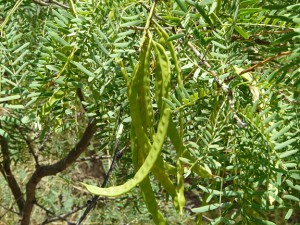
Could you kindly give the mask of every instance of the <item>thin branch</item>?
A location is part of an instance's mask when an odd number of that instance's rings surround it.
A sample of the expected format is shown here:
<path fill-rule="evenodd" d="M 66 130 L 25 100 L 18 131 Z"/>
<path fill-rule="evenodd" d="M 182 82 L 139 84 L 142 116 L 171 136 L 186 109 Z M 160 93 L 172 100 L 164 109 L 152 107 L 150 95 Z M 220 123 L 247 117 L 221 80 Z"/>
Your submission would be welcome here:
<path fill-rule="evenodd" d="M 294 32 L 294 30 L 292 29 L 286 29 L 284 30 L 268 31 L 262 31 L 261 33 L 255 34 L 250 36 L 250 38 L 256 36 L 266 35 L 271 34 L 278 34 L 287 33 Z"/>
<path fill-rule="evenodd" d="M 100 156 L 94 155 L 93 156 L 85 157 L 81 158 L 75 161 L 78 162 L 89 161 L 94 160 L 105 159 L 109 159 L 113 157 L 109 155 Z"/>
<path fill-rule="evenodd" d="M 141 1 L 142 6 L 146 9 L 149 14 L 151 10 L 147 5 L 142 2 Z M 152 16 L 160 20 L 164 21 L 166 20 L 161 17 L 155 14 Z"/>
<path fill-rule="evenodd" d="M 228 85 L 218 79 L 218 76 L 216 72 L 212 70 L 211 69 L 211 65 L 207 62 L 205 58 L 195 47 L 191 42 L 188 42 L 188 45 L 193 51 L 200 60 L 199 62 L 200 66 L 201 64 L 205 65 L 205 66 L 208 70 L 208 71 L 213 77 L 218 84 L 222 89 L 224 92 L 228 94 L 229 90 Z"/>
<path fill-rule="evenodd" d="M 69 6 L 63 4 L 54 0 L 48 0 L 48 2 L 47 2 L 40 0 L 33 0 L 33 2 L 42 6 L 46 6 L 55 5 L 59 6 L 65 9 L 69 9 Z"/>
<path fill-rule="evenodd" d="M 220 80 L 219 79 L 217 74 L 215 71 L 211 70 L 211 66 L 205 59 L 204 55 L 201 54 L 195 47 L 191 42 L 188 42 L 188 45 L 193 51 L 200 60 L 199 64 L 203 64 L 207 68 L 209 73 L 213 76 L 214 79 L 221 88 L 226 95 L 228 100 L 229 105 L 233 113 L 233 115 L 236 120 L 239 127 L 244 127 L 248 124 L 245 123 L 240 119 L 234 106 L 234 100 L 232 96 L 233 94 L 226 83 Z"/>
<path fill-rule="evenodd" d="M 86 113 L 87 111 L 86 106 L 82 103 L 85 101 L 83 93 L 81 88 L 77 88 L 76 93 L 84 110 Z"/>
<path fill-rule="evenodd" d="M 36 166 L 40 165 L 39 164 L 38 156 L 35 152 L 33 147 L 32 144 L 31 140 L 29 140 L 29 137 L 28 139 L 24 133 L 23 134 L 22 128 L 18 127 L 17 128 L 19 131 L 22 137 L 26 143 L 28 147 L 30 153 L 33 157 L 35 161 Z"/>
<path fill-rule="evenodd" d="M 49 6 L 50 4 L 49 3 L 37 0 L 33 0 L 33 2 L 42 6 Z"/>
<path fill-rule="evenodd" d="M 66 218 L 73 214 L 84 208 L 86 206 L 77 207 L 71 211 L 65 214 L 55 215 L 55 213 L 47 209 L 43 206 L 36 202 L 35 203 L 36 205 L 42 209 L 48 214 L 50 214 L 54 216 L 50 218 L 48 218 L 41 223 L 40 225 L 48 224 L 49 223 L 60 220 L 67 222 L 69 224 L 76 224 L 70 221 Z"/>
<path fill-rule="evenodd" d="M 74 209 L 70 212 L 65 214 L 61 214 L 57 216 L 50 218 L 47 219 L 40 224 L 40 225 L 44 225 L 55 221 L 64 220 L 68 222 L 68 224 L 76 224 L 71 222 L 70 222 L 66 220 L 66 218 L 75 213 L 85 208 L 86 206 L 85 204 L 84 206 L 78 207 L 75 209 Z"/>
<path fill-rule="evenodd" d="M 103 188 L 105 187 L 109 179 L 111 174 L 117 163 L 117 160 L 121 157 L 123 153 L 126 148 L 126 146 L 119 151 L 116 149 L 115 150 L 114 156 L 108 172 L 106 175 L 104 180 L 101 186 Z M 80 225 L 83 220 L 84 220 L 91 210 L 95 207 L 98 200 L 99 200 L 99 196 L 95 196 L 90 200 L 89 200 L 85 210 L 82 216 L 81 216 L 76 224 L 76 225 Z M 117 146 L 118 145 L 117 143 L 116 141 Z M 118 148 L 118 146 L 117 147 L 114 148 Z"/>
<path fill-rule="evenodd" d="M 202 215 L 202 218 L 209 222 L 212 222 L 214 220 L 204 215 Z M 184 208 L 190 212 L 193 213 L 195 213 L 191 210 L 193 209 L 189 206 L 185 206 Z"/>
<path fill-rule="evenodd" d="M 20 216 L 20 212 L 17 212 L 12 209 L 10 209 L 14 207 L 13 206 L 15 203 L 15 201 L 12 206 L 11 205 L 11 208 L 8 208 L 4 206 L 1 204 L 0 203 L 0 207 L 1 207 L 7 211 L 8 212 L 6 212 L 2 215 L 0 217 L 0 222 L 2 217 L 3 218 L 6 213 L 10 212 L 15 214 L 19 216 Z M 0 167 L 1 169 L 1 164 Z"/>
<path fill-rule="evenodd" d="M 70 9 L 69 6 L 63 4 L 57 1 L 53 0 L 49 0 L 49 2 L 59 6 L 66 9 Z"/>
<path fill-rule="evenodd" d="M 46 212 L 46 214 L 54 215 L 55 213 L 52 211 L 48 209 L 42 205 L 40 204 L 36 201 L 33 203 L 36 205 Z"/>
<path fill-rule="evenodd" d="M 123 154 L 123 153 L 127 147 L 124 147 L 120 150 L 118 150 L 118 141 L 119 143 L 118 139 L 116 142 L 115 151 L 112 162 L 109 169 L 108 173 L 107 173 L 103 183 L 101 186 L 101 187 L 105 187 L 108 181 L 111 174 L 117 163 L 117 160 L 121 158 Z"/>
<path fill-rule="evenodd" d="M 119 143 L 119 135 L 117 135 L 114 148 L 114 154 L 112 162 L 103 182 L 101 186 L 103 188 L 105 187 L 109 179 L 112 172 L 116 165 L 117 161 L 122 155 L 122 154 L 126 147 L 125 147 L 121 150 L 118 149 Z M 97 202 L 99 198 L 99 196 L 94 196 L 88 203 L 88 204 L 84 212 L 77 222 L 76 225 L 80 225 L 83 220 L 84 220 L 91 210 L 95 207 Z M 122 110 L 121 108 L 118 122 L 118 127 L 120 127 L 122 115 Z"/>
<path fill-rule="evenodd" d="M 240 72 L 239 75 L 243 75 L 242 74 L 255 70 L 258 67 L 260 67 L 269 62 L 275 59 L 283 56 L 289 55 L 293 52 L 289 51 L 285 51 L 287 52 L 281 52 L 274 56 L 269 57 L 266 59 L 256 64 L 255 65 L 248 68 Z"/>
<path fill-rule="evenodd" d="M 52 133 L 48 132 L 44 137 L 44 138 L 41 144 L 39 145 L 38 150 L 39 151 L 43 151 L 47 142 L 50 137 L 50 134 Z"/>

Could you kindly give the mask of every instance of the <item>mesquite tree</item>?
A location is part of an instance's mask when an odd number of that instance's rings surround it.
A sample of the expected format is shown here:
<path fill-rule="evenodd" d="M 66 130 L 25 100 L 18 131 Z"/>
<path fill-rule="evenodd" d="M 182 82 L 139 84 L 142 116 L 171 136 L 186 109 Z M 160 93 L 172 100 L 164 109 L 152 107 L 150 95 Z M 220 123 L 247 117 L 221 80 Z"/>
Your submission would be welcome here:
<path fill-rule="evenodd" d="M 300 159 L 299 121 L 300 53 L 300 4 L 296 1 L 207 0 L 143 1 L 122 0 L 52 1 L 34 0 L 0 1 L 0 170 L 2 175 L 0 186 L 0 219 L 15 224 L 19 219 L 23 225 L 34 223 L 46 224 L 57 220 L 80 223 L 85 220 L 107 224 L 153 222 L 157 224 L 193 223 L 224 224 L 294 224 L 299 219 Z M 136 211 L 145 213 L 136 217 Z"/>

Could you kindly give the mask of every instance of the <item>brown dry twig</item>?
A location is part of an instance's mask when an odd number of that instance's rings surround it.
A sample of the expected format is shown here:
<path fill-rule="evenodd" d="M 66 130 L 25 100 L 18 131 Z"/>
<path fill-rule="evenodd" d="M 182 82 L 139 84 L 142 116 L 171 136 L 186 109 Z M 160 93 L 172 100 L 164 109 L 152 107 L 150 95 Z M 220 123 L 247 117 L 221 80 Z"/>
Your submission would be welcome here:
<path fill-rule="evenodd" d="M 69 9 L 69 8 L 68 6 L 54 0 L 43 1 L 41 0 L 33 0 L 33 2 L 38 4 L 44 6 L 56 5 L 61 7 L 65 9 Z"/>
<path fill-rule="evenodd" d="M 258 67 L 260 67 L 269 62 L 273 60 L 274 59 L 284 56 L 289 55 L 293 52 L 290 51 L 285 51 L 287 52 L 281 52 L 274 56 L 269 57 L 266 59 L 256 64 L 255 65 L 248 68 L 239 73 L 239 75 L 241 75 L 248 72 L 252 71 Z"/>
<path fill-rule="evenodd" d="M 73 214 L 81 210 L 87 206 L 86 205 L 78 207 L 77 207 L 71 211 L 67 213 L 58 215 L 50 218 L 48 218 L 39 225 L 43 225 L 51 223 L 57 221 L 61 221 L 61 220 L 65 221 L 69 224 L 76 224 L 74 223 L 73 223 L 67 220 L 67 216 L 68 217 Z M 51 212 L 52 216 L 53 215 L 55 214 Z"/>

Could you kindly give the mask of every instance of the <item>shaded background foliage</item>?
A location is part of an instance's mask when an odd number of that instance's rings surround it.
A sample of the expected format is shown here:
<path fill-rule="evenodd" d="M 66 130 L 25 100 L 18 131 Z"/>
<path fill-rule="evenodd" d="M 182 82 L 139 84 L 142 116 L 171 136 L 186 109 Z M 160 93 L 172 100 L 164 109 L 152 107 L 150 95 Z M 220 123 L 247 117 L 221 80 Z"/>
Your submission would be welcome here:
<path fill-rule="evenodd" d="M 171 223 L 201 223 L 203 216 L 209 224 L 298 224 L 300 180 L 299 163 L 299 70 L 300 6 L 298 1 L 209 1 L 187 1 L 159 1 L 154 18 L 170 35 L 180 62 L 185 90 L 178 88 L 174 71 L 172 81 L 172 106 L 175 111 L 181 109 L 184 122 L 184 144 L 199 164 L 212 171 L 213 178 L 201 178 L 190 172 L 191 162 L 183 158 L 185 165 L 186 194 L 188 201 L 186 212 L 182 218 L 176 215 L 159 184 L 152 182 L 162 209 L 168 216 Z M 24 194 L 25 185 L 35 168 L 34 155 L 38 155 L 40 164 L 53 163 L 67 155 L 69 151 L 80 139 L 89 119 L 97 118 L 97 131 L 81 162 L 77 162 L 61 174 L 43 179 L 39 186 L 36 198 L 38 205 L 32 215 L 33 220 L 38 223 L 61 213 L 67 213 L 77 207 L 84 206 L 88 197 L 78 182 L 89 181 L 99 185 L 111 162 L 121 108 L 124 112 L 121 118 L 124 128 L 119 145 L 125 150 L 110 181 L 110 185 L 123 182 L 133 175 L 129 145 L 130 119 L 126 93 L 127 89 L 124 68 L 130 79 L 134 66 L 137 62 L 141 36 L 151 5 L 150 1 L 138 2 L 129 1 L 77 1 L 73 8 L 70 0 L 67 9 L 54 4 L 43 6 L 32 1 L 24 1 L 10 17 L 6 25 L 1 28 L 0 57 L 1 94 L 0 101 L 1 139 L 8 143 L 8 153 L 1 144 L 1 173 L 9 154 L 11 168 Z M 123 197 L 114 200 L 106 199 L 89 216 L 88 221 L 100 221 L 104 224 L 135 223 L 152 223 L 137 189 Z M 18 209 L 5 181 L 1 177 L 1 219 L 13 225 L 18 218 Z M 16 2 L 0 0 L 0 22 L 4 21 Z M 163 152 L 165 160 L 176 166 L 174 151 L 167 139 Z M 174 114 L 173 119 L 179 122 L 181 114 Z M 67 218 L 75 221 L 80 213 Z M 100 169 L 96 175 L 89 175 L 96 168 Z M 81 89 L 85 99 L 77 93 Z M 134 215 L 141 210 L 138 218 Z"/>

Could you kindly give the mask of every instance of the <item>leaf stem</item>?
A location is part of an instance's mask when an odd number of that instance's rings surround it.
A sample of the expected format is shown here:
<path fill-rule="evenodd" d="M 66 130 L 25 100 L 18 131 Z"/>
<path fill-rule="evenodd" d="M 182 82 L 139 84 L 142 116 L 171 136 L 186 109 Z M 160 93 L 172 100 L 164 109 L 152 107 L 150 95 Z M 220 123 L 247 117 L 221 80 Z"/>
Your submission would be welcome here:
<path fill-rule="evenodd" d="M 12 9 L 11 9 L 3 22 L 0 26 L 0 34 L 1 32 L 8 21 L 9 19 L 12 15 L 18 8 L 23 1 L 24 0 L 18 0 Z"/>

